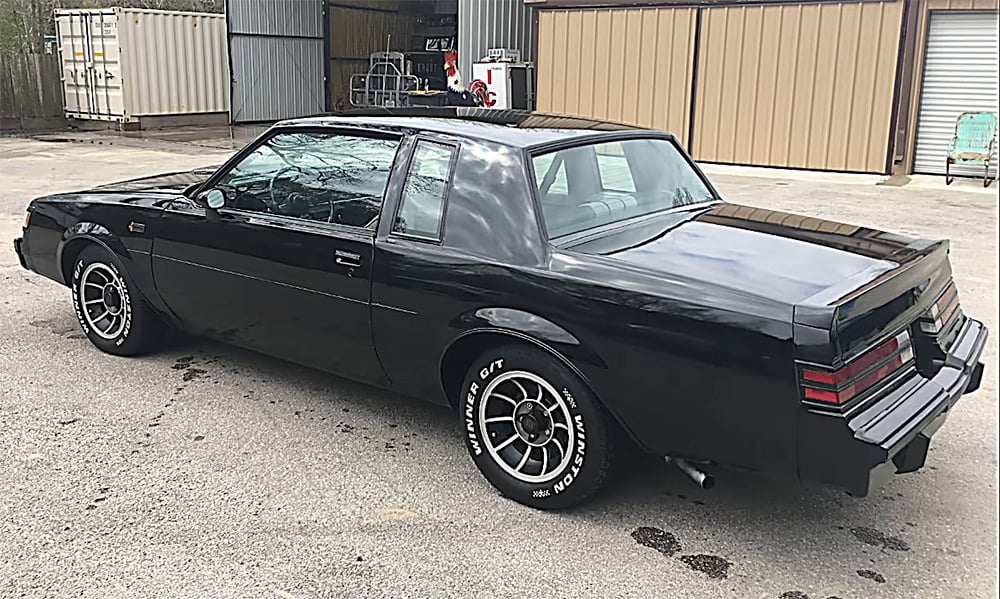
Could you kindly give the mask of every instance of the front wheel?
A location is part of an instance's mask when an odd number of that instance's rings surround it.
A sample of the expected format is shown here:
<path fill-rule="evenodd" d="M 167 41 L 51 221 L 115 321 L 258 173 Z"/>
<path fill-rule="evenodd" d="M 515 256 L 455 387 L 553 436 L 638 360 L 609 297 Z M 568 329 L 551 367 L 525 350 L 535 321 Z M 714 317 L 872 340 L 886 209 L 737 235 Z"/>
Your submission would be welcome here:
<path fill-rule="evenodd" d="M 610 469 L 613 451 L 608 419 L 602 407 L 586 385 L 564 364 L 548 353 L 528 347 L 512 345 L 489 351 L 474 362 L 464 381 L 460 415 L 468 449 L 479 470 L 502 494 L 525 505 L 541 509 L 559 509 L 581 503 L 600 489 L 606 480 Z"/>
<path fill-rule="evenodd" d="M 162 337 L 164 326 L 139 294 L 133 282 L 116 256 L 100 246 L 90 244 L 76 258 L 72 273 L 71 287 L 76 315 L 84 332 L 93 344 L 103 351 L 114 355 L 129 356 L 141 354 L 153 349 Z"/>

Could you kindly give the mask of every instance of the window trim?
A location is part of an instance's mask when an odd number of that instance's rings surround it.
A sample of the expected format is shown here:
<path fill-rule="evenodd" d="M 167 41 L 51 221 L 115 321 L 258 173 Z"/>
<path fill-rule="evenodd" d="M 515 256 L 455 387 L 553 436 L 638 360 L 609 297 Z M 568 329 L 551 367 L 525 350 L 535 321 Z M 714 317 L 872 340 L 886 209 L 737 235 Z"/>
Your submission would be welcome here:
<path fill-rule="evenodd" d="M 413 139 L 412 147 L 406 165 L 406 171 L 389 227 L 388 238 L 406 239 L 430 244 L 441 245 L 444 238 L 446 216 L 451 192 L 454 182 L 457 163 L 461 147 L 461 143 L 443 140 L 426 135 L 415 135 Z M 437 226 L 436 237 L 419 234 L 395 231 L 395 224 L 405 202 L 407 185 L 413 170 L 413 164 L 421 142 L 425 142 L 449 148 L 451 152 L 451 156 L 448 166 L 448 176 L 441 205 L 441 210 Z"/>
<path fill-rule="evenodd" d="M 280 135 L 300 133 L 315 133 L 372 139 L 381 139 L 396 140 L 397 148 L 389 168 L 389 176 L 383 190 L 381 206 L 376 226 L 370 229 L 365 227 L 305 219 L 290 216 L 247 210 L 225 206 L 218 211 L 262 218 L 272 218 L 282 222 L 306 223 L 330 232 L 353 233 L 369 237 L 375 236 L 388 202 L 393 170 L 399 162 L 405 135 L 391 131 L 356 126 L 307 124 L 303 125 L 276 125 L 242 148 L 216 169 L 210 177 L 196 188 L 185 190 L 187 199 L 192 199 L 204 191 L 212 189 L 228 174 L 246 158 L 273 138 Z"/>

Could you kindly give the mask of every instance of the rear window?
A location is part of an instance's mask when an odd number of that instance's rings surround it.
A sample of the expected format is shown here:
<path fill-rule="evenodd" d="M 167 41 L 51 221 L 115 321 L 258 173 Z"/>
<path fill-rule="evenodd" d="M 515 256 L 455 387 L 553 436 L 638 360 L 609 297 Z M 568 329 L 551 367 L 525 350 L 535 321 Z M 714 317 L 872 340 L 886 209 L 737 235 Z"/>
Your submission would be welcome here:
<path fill-rule="evenodd" d="M 661 139 L 635 139 L 580 146 L 533 156 L 533 165 L 540 202 L 549 238 L 567 235 L 634 217 L 715 199 L 709 188 L 673 142 Z"/>

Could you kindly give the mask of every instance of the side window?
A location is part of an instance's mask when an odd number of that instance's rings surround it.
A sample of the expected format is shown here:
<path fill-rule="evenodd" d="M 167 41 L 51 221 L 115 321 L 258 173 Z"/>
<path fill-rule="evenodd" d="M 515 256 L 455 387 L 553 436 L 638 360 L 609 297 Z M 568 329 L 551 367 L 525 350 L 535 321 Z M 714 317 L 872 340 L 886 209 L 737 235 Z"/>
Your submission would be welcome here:
<path fill-rule="evenodd" d="M 452 159 L 456 151 L 456 147 L 423 140 L 417 142 L 402 194 L 400 206 L 391 231 L 435 239 L 440 239 L 440 229 L 452 166 Z"/>
<path fill-rule="evenodd" d="M 602 187 L 605 191 L 635 192 L 636 190 L 628 162 L 620 142 L 610 142 L 612 143 L 596 144 L 595 148 Z"/>
<path fill-rule="evenodd" d="M 276 134 L 258 147 L 220 179 L 215 187 L 224 193 L 227 207 L 316 221 L 374 229 L 381 209 L 385 189 L 398 146 L 398 140 L 373 138 L 318 132 L 298 132 Z"/>

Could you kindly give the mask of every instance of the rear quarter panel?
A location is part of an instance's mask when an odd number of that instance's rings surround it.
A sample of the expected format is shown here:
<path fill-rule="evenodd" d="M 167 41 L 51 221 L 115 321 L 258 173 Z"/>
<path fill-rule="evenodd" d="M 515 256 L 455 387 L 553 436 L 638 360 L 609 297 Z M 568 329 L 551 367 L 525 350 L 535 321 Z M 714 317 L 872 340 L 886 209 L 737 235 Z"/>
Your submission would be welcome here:
<path fill-rule="evenodd" d="M 714 461 L 722 464 L 792 476 L 796 474 L 797 415 L 799 410 L 794 379 L 791 307 L 689 279 L 655 276 L 601 257 L 576 255 L 568 252 L 554 255 L 548 271 L 552 315 L 606 363 L 605 369 L 582 364 L 581 368 L 604 403 L 618 416 L 644 448 L 655 454 Z"/>
<path fill-rule="evenodd" d="M 442 357 L 455 340 L 472 331 L 492 330 L 520 333 L 560 354 L 587 380 L 605 406 L 646 450 L 657 454 L 691 457 L 795 476 L 797 410 L 792 353 L 791 307 L 686 280 L 669 281 L 603 258 L 554 250 L 543 238 L 529 185 L 531 175 L 521 151 L 478 141 L 462 141 L 455 180 L 449 196 L 443 244 L 393 238 L 383 223 L 376 245 L 372 311 L 375 346 L 394 388 L 404 393 L 445 403 L 440 375 Z M 385 213 L 391 215 L 400 196 L 398 187 L 388 191 Z"/>

